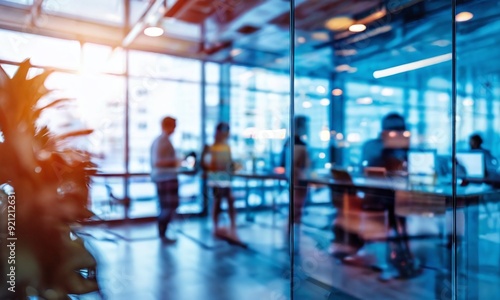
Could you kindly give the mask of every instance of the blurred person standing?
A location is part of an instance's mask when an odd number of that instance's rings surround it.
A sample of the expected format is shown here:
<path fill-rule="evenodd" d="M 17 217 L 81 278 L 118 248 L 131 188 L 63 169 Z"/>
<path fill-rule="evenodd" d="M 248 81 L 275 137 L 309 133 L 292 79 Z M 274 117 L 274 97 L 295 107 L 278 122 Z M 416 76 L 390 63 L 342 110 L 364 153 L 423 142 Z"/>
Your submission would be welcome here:
<path fill-rule="evenodd" d="M 179 165 L 174 148 L 169 137 L 174 133 L 176 126 L 176 119 L 169 117 L 164 117 L 161 122 L 162 133 L 153 141 L 151 148 L 151 178 L 156 185 L 160 208 L 160 213 L 158 217 L 158 232 L 161 240 L 173 242 L 174 240 L 166 237 L 169 224 L 175 216 L 179 203 L 179 199 L 178 192 L 179 186 L 176 169 Z"/>
<path fill-rule="evenodd" d="M 231 190 L 231 176 L 234 166 L 232 159 L 231 150 L 228 142 L 230 126 L 226 123 L 221 121 L 216 127 L 214 144 L 210 146 L 205 146 L 202 155 L 201 162 L 203 169 L 209 172 L 209 183 L 213 188 L 213 197 L 214 197 L 212 214 L 213 222 L 213 233 L 217 236 L 238 240 L 236 232 L 236 211 L 234 205 L 235 200 Z M 219 227 L 219 216 L 222 211 L 221 206 L 223 198 L 227 199 L 229 217 L 230 219 L 230 230 L 229 232 Z"/>
<path fill-rule="evenodd" d="M 295 247 L 300 243 L 298 239 L 299 235 L 299 225 L 301 224 L 303 212 L 307 196 L 307 184 L 303 183 L 301 179 L 305 177 L 311 165 L 310 157 L 307 145 L 305 141 L 307 139 L 308 131 L 308 118 L 305 116 L 296 116 L 294 120 L 295 131 L 293 139 L 289 138 L 286 142 L 283 148 L 281 158 L 281 164 L 287 170 L 289 175 L 292 175 L 293 181 L 290 181 L 293 191 L 293 196 L 291 200 L 293 203 L 293 212 L 291 216 L 289 216 L 289 222 L 287 230 L 287 235 L 288 237 L 292 232 L 296 238 Z M 293 143 L 293 159 L 291 156 L 291 150 L 290 143 Z"/>

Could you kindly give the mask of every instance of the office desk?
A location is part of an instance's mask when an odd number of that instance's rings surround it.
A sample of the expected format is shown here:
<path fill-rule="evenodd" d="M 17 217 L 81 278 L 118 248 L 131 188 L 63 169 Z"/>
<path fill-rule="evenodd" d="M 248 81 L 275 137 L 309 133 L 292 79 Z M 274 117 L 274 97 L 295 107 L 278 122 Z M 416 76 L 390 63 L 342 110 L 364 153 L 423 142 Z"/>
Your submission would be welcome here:
<path fill-rule="evenodd" d="M 396 177 L 378 178 L 354 177 L 352 182 L 336 180 L 330 177 L 318 177 L 316 178 L 305 178 L 300 180 L 305 183 L 309 184 L 326 185 L 336 190 L 349 191 L 368 189 L 370 190 L 383 192 L 392 191 L 400 191 L 409 192 L 417 194 L 439 196 L 446 197 L 449 202 L 446 203 L 451 206 L 451 199 L 453 196 L 453 185 L 421 185 L 409 183 L 406 178 Z M 484 184 L 470 184 L 466 186 L 456 186 L 456 195 L 458 199 L 462 199 L 478 197 L 488 194 L 499 194 L 500 190 Z M 457 207 L 464 207 L 468 204 L 462 201 L 457 201 Z"/>
<path fill-rule="evenodd" d="M 234 178 L 246 179 L 245 187 L 246 191 L 245 204 L 246 213 L 245 220 L 254 222 L 255 218 L 251 211 L 251 207 L 249 203 L 249 191 L 248 180 L 255 180 L 260 181 L 261 185 L 261 198 L 264 203 L 264 194 L 263 189 L 264 181 L 269 180 L 277 181 L 278 183 L 279 195 L 282 191 L 282 181 L 288 182 L 288 178 L 285 174 L 271 173 L 263 173 L 237 172 L 230 175 Z M 275 226 L 275 219 L 274 214 L 277 210 L 276 201 L 276 197 L 272 197 L 273 222 L 272 226 Z"/>
<path fill-rule="evenodd" d="M 406 178 L 397 177 L 377 178 L 355 177 L 350 181 L 344 181 L 336 180 L 330 177 L 318 177 L 316 178 L 303 178 L 302 182 L 307 184 L 324 185 L 328 186 L 334 192 L 340 193 L 360 191 L 366 191 L 383 198 L 384 203 L 388 203 L 389 214 L 395 216 L 395 207 L 396 195 L 399 193 L 405 193 L 409 194 L 417 199 L 423 199 L 429 196 L 437 204 L 442 205 L 445 210 L 449 210 L 453 208 L 453 203 L 456 202 L 456 208 L 461 208 L 465 209 L 465 233 L 467 258 L 463 258 L 466 262 L 467 270 L 476 270 L 478 265 L 479 213 L 478 205 L 485 195 L 500 195 L 500 190 L 484 184 L 470 184 L 464 187 L 460 186 L 444 185 L 437 185 L 433 186 L 425 185 L 416 185 L 410 184 Z M 477 293 L 477 285 L 476 288 L 470 288 L 468 296 L 474 299 L 474 293 Z M 500 197 L 487 197 L 488 202 L 495 201 L 499 201 Z M 469 284 L 478 281 L 470 280 Z M 409 210 L 407 216 L 413 212 Z"/>

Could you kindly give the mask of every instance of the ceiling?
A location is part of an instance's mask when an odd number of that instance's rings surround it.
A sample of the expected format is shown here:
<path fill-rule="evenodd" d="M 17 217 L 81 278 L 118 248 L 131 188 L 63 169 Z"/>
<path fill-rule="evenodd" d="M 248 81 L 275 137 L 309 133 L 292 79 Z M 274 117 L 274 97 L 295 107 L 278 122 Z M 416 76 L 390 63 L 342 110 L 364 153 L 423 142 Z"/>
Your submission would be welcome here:
<path fill-rule="evenodd" d="M 288 72 L 290 60 L 290 0 L 160 0 L 62 0 L 6 1 L 0 0 L 0 28 L 31 32 L 46 35 L 107 44 L 117 47 L 126 47 L 219 62 L 225 62 L 266 68 Z M 347 76 L 364 80 L 375 80 L 372 72 L 408 63 L 452 53 L 453 33 L 451 1 L 447 0 L 296 0 L 294 12 L 294 66 L 297 74 L 318 77 L 341 79 Z M 474 73 L 480 70 L 484 80 L 498 80 L 495 74 L 500 72 L 500 65 L 497 58 L 500 49 L 492 50 L 500 41 L 497 31 L 500 27 L 500 2 L 484 0 L 457 0 L 456 12 L 469 11 L 475 16 L 469 21 L 456 24 L 456 46 L 457 61 L 458 79 L 474 77 Z M 377 80 L 398 84 L 420 85 L 418 76 L 451 78 L 451 60 L 430 67 Z M 365 24 L 368 29 L 359 33 L 354 33 L 345 28 L 334 31 L 325 28 L 326 22 L 335 17 L 348 17 L 356 22 Z M 152 21 L 158 21 L 165 30 L 164 36 L 154 38 L 145 36 L 141 31 Z M 126 17 L 126 11 L 130 11 L 130 17 Z"/>

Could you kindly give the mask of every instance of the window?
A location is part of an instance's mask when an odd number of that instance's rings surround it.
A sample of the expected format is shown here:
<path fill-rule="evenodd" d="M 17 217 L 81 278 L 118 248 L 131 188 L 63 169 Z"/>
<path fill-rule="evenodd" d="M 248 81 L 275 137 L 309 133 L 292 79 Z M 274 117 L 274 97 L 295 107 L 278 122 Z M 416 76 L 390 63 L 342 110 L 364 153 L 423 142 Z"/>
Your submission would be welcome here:
<path fill-rule="evenodd" d="M 31 57 L 31 63 L 35 65 L 53 67 L 72 70 L 78 70 L 80 63 L 80 44 L 76 41 L 71 41 L 35 35 L 4 30 L 0 29 L 0 43 L 3 47 L 0 47 L 0 59 L 19 63 Z"/>

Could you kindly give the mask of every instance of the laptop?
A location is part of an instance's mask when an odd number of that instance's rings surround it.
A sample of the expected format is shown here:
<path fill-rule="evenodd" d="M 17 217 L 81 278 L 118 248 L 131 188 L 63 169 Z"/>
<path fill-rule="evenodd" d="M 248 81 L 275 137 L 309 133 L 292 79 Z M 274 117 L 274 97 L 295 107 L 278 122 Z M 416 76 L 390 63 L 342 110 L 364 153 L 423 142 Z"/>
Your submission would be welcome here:
<path fill-rule="evenodd" d="M 462 177 L 474 179 L 485 179 L 485 166 L 484 153 L 480 152 L 468 151 L 470 152 L 456 152 L 456 159 L 458 164 L 457 168 L 462 167 L 465 174 L 462 176 L 459 174 L 459 177 Z"/>

